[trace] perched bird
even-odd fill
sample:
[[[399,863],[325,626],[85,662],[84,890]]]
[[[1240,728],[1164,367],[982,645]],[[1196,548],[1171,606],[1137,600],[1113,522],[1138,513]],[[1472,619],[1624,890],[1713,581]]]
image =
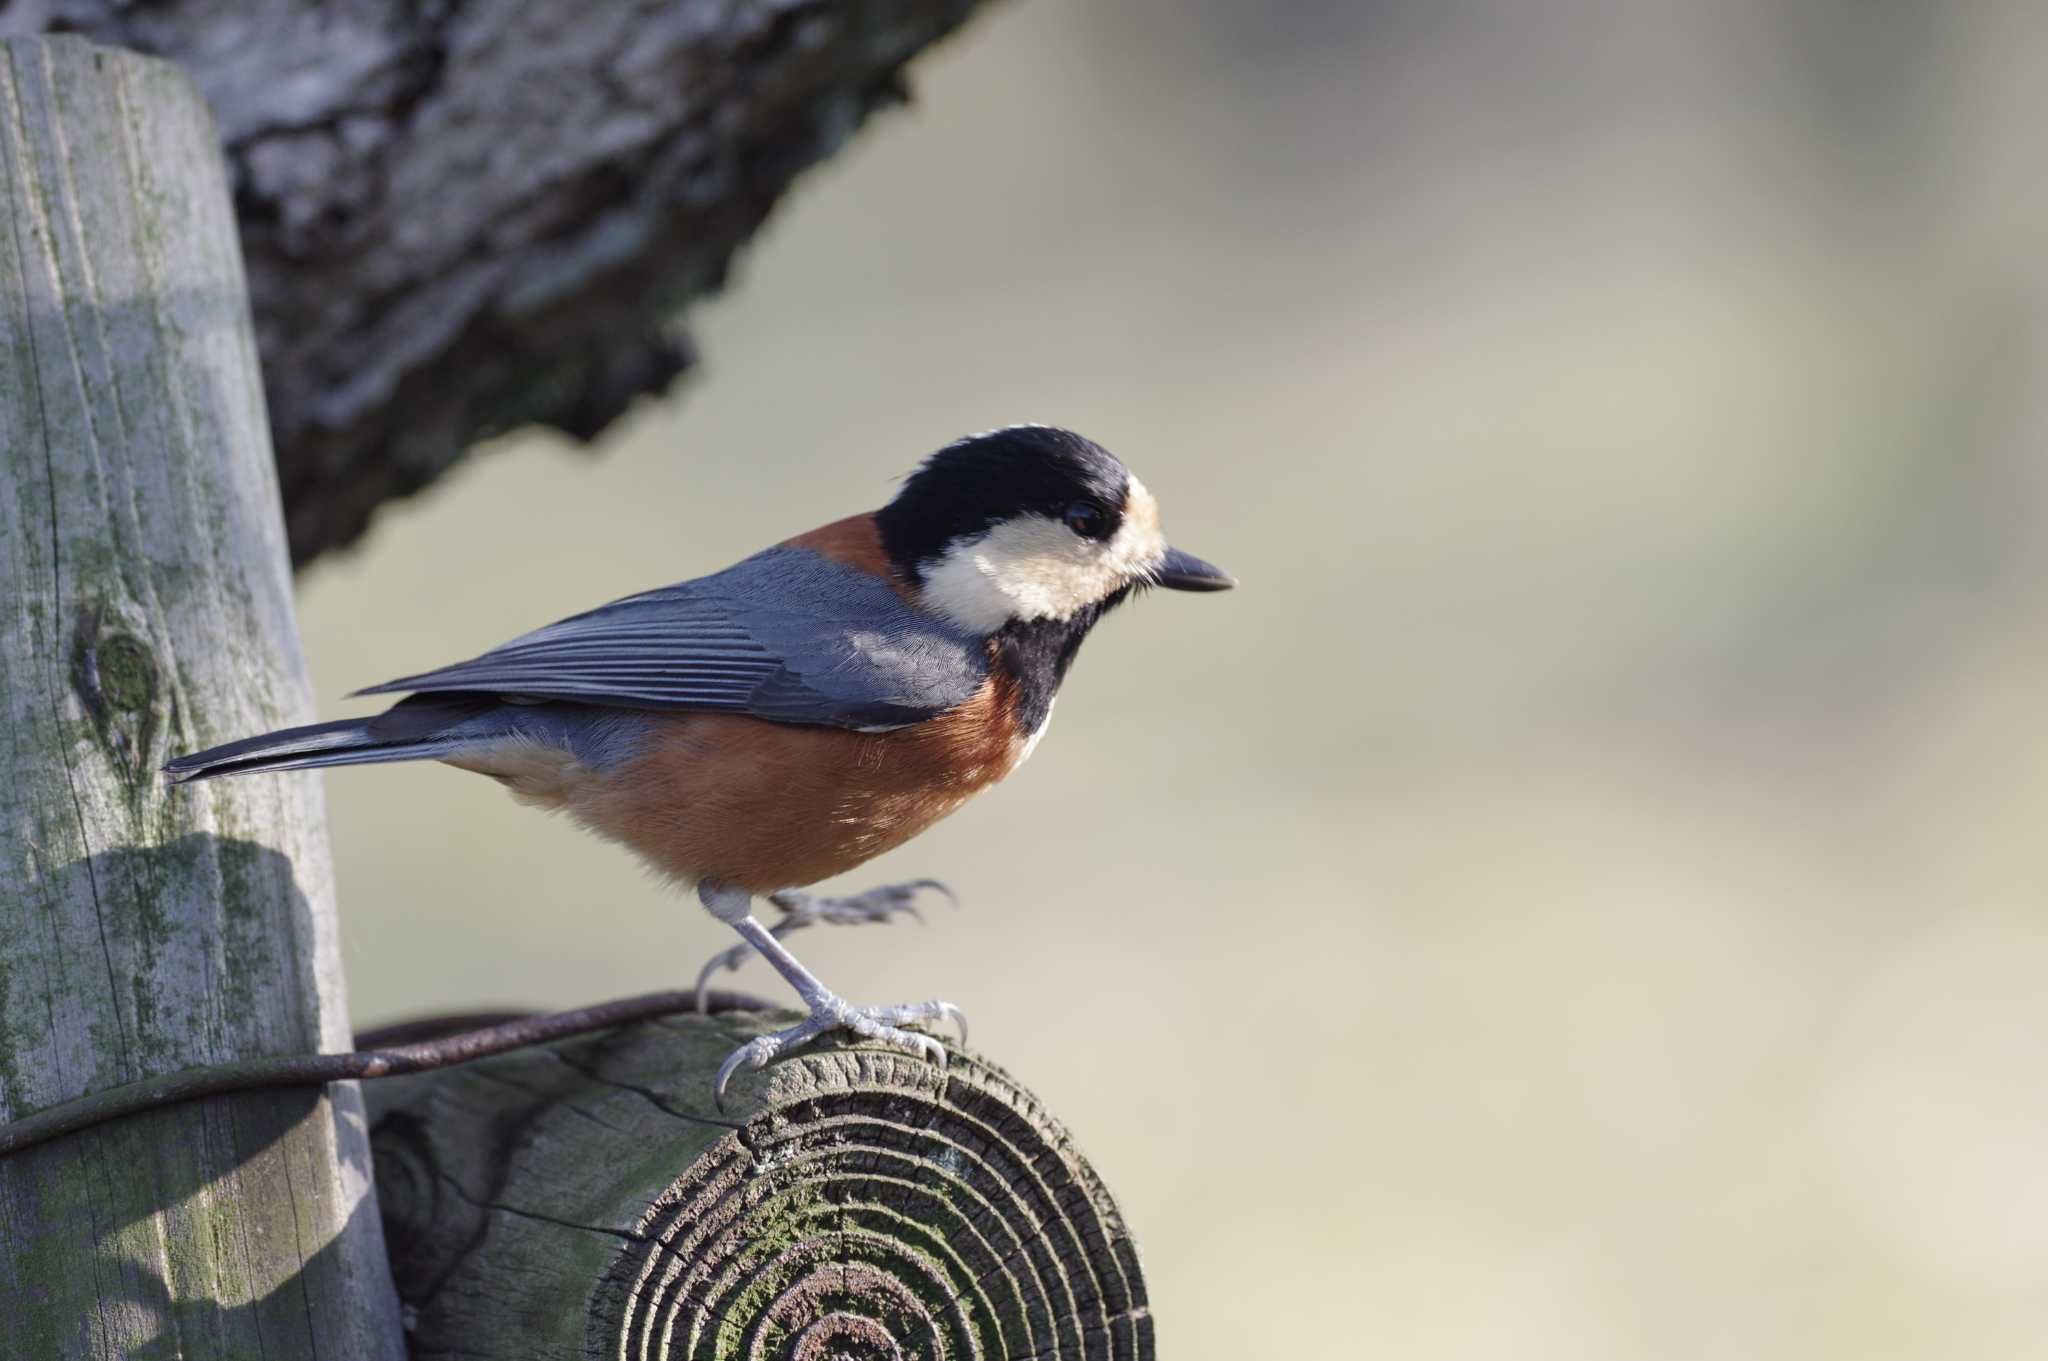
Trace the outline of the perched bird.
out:
[[[408,694],[383,714],[286,729],[175,758],[164,769],[172,781],[367,763],[434,760],[496,778],[520,801],[566,813],[591,831],[629,847],[660,873],[696,891],[704,907],[743,938],[700,975],[758,952],[797,990],[810,1012],[802,1024],[753,1040],[727,1059],[715,1081],[720,1099],[732,1074],[838,1029],[945,1060],[937,1041],[901,1027],[960,1014],[949,1002],[856,1008],[825,987],[780,940],[811,921],[873,921],[905,908],[925,881],[821,900],[798,891],[902,844],[1020,766],[1046,731],[1057,690],[1090,628],[1135,590],[1151,586],[1213,592],[1236,584],[1226,572],[1166,544],[1153,495],[1107,450],[1065,429],[1026,424],[969,436],[930,455],[887,506],[806,532],[713,575],[627,597],[529,633],[473,659],[358,691]],[[772,931],[751,915],[752,898],[764,895],[787,915]]]

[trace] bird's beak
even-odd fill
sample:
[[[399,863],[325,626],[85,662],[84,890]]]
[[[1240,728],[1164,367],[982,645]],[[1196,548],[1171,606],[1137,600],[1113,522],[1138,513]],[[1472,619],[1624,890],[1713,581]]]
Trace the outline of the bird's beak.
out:
[[[1152,573],[1153,583],[1174,590],[1209,592],[1226,590],[1238,585],[1236,579],[1218,567],[1179,549],[1169,547],[1162,562]]]

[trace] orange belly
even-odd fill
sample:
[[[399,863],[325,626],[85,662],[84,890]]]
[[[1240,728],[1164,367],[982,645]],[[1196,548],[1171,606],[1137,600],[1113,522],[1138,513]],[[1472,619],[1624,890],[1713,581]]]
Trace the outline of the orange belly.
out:
[[[603,776],[580,767],[565,753],[528,747],[469,757],[453,763],[497,777],[524,801],[565,810],[593,831],[632,848],[661,873],[687,884],[709,879],[758,892],[804,886],[843,872],[909,840],[1009,773],[1023,758],[1025,743],[998,697],[1003,683],[992,679],[965,705],[924,723],[879,734],[778,724],[738,715],[691,713],[655,717],[656,736],[643,754]]]

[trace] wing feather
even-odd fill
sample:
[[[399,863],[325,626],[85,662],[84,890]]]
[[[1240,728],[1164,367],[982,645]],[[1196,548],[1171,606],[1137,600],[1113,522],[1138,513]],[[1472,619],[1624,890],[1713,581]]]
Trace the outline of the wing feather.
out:
[[[966,701],[986,677],[986,639],[911,607],[884,580],[802,548],[780,547],[756,555],[718,574],[631,596],[543,627],[465,662],[373,686],[358,694],[472,692],[572,700],[619,707],[726,710],[784,722],[867,728],[917,723]]]

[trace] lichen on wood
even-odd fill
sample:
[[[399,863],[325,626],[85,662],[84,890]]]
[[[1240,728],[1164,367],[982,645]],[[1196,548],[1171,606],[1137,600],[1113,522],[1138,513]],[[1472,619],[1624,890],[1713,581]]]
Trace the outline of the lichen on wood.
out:
[[[686,1361],[880,1361],[884,1358],[1151,1358],[1150,1312],[1131,1239],[1111,1198],[1063,1128],[1005,1072],[958,1051],[944,1070],[901,1053],[867,1046],[826,1047],[737,1080],[729,1113],[712,1103],[710,1077],[731,1047],[793,1018],[772,1012],[670,1017],[369,1087],[372,1139],[396,1278],[413,1318],[415,1359],[592,1357]]]
[[[171,65],[61,37],[0,42],[0,943],[0,1123],[87,1093],[190,1066],[347,1045],[331,882],[318,784],[300,777],[167,791],[156,770],[170,752],[310,717],[310,693],[295,630],[278,497],[232,214],[215,128],[191,82]],[[146,1115],[0,1159],[0,1356],[46,1359],[140,1357],[399,1360],[403,1353],[371,1190],[358,1094],[347,1088],[253,1093]]]

